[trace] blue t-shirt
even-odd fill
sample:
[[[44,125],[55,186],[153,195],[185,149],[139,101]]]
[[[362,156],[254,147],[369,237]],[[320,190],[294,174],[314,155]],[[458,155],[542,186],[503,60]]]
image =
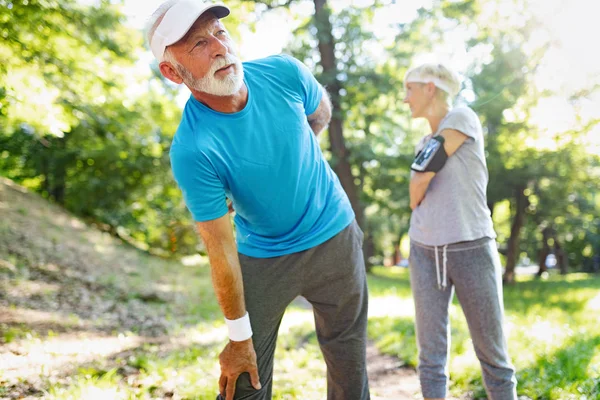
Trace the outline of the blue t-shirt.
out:
[[[182,120],[174,138],[170,152],[173,174],[183,193],[186,204],[196,221],[207,221],[221,217],[227,213],[226,197],[231,199],[236,212],[235,218],[237,246],[240,253],[256,258],[268,258],[297,252],[314,247],[333,237],[352,222],[354,215],[348,199],[337,177],[323,156],[316,138],[306,119],[318,108],[322,95],[321,87],[307,68],[294,58],[281,55],[244,63],[244,81],[248,89],[248,101],[243,111],[227,114],[212,110],[191,96],[184,109]]]

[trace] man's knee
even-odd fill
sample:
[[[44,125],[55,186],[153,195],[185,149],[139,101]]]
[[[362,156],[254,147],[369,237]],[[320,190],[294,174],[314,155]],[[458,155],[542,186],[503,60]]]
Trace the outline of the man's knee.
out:
[[[272,376],[268,376],[268,380],[263,380],[262,375],[260,380],[262,387],[260,390],[256,390],[251,384],[249,374],[247,373],[243,373],[238,377],[234,398],[236,400],[271,400],[272,394]],[[225,400],[225,397],[218,394],[215,400]]]

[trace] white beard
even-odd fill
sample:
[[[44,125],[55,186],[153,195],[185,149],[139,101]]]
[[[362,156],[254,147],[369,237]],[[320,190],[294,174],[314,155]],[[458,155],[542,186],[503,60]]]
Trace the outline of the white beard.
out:
[[[221,58],[217,59],[205,77],[201,78],[194,78],[190,72],[186,70],[179,71],[185,84],[191,89],[201,92],[217,96],[230,96],[238,92],[242,86],[244,74],[241,61],[235,56],[229,54]],[[222,79],[215,78],[216,71],[230,64],[234,64],[235,68],[235,72],[229,74]]]

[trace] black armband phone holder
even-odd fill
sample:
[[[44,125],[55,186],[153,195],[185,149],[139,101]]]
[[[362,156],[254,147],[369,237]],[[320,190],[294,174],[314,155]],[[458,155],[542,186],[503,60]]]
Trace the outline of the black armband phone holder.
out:
[[[424,147],[416,156],[411,166],[411,169],[418,172],[439,172],[445,164],[448,158],[447,154],[444,148],[444,138],[441,136],[434,136],[426,143]]]

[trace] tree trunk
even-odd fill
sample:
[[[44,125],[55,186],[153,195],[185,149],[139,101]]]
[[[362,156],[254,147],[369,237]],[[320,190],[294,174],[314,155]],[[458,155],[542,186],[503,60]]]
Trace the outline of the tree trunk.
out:
[[[400,247],[401,241],[403,237],[407,232],[407,231],[404,227],[399,230],[398,236],[394,243],[394,248],[393,265],[399,265],[400,261],[404,258],[404,256],[401,252]]]
[[[520,232],[524,224],[525,212],[528,205],[528,200],[524,193],[525,187],[524,185],[520,185],[515,189],[516,201],[516,210],[511,227],[511,232],[508,245],[506,260],[506,266],[503,281],[506,283],[510,283],[514,282],[514,272],[518,256],[519,256]]]
[[[332,117],[328,129],[329,133],[330,149],[333,159],[331,164],[339,179],[341,184],[349,199],[359,225],[365,231],[365,244],[369,242],[371,236],[366,227],[362,208],[348,158],[349,153],[345,145],[345,140],[343,134],[343,115],[341,109],[340,92],[341,84],[337,78],[337,68],[334,48],[335,44],[332,32],[332,26],[330,20],[330,11],[325,0],[314,0],[315,8],[315,19],[317,30],[318,45],[323,71],[323,82],[327,87],[332,103]],[[372,255],[373,246],[362,246],[366,264]]]
[[[56,168],[54,172],[53,187],[52,186],[51,196],[54,200],[57,203],[64,206],[65,202],[66,180],[66,167],[64,163],[64,160],[60,160],[55,166]]]
[[[39,150],[42,154],[37,156],[40,157],[39,168],[39,173],[43,177],[41,186],[42,192],[49,196],[51,195],[50,167],[50,163],[49,159],[44,152],[49,150],[42,148]]]
[[[68,160],[68,156],[66,150],[67,133],[62,137],[56,137],[49,140],[51,146],[46,150],[49,152],[50,162],[49,174],[52,178],[48,190],[49,196],[57,203],[64,206],[65,202],[66,182],[66,172]]]
[[[543,238],[542,241],[542,247],[540,251],[539,258],[539,269],[536,276],[541,277],[545,271],[547,272],[546,260],[550,252],[550,248],[549,247],[548,242],[550,235],[550,229],[546,226],[542,231]]]
[[[399,265],[402,259],[402,256],[400,251],[400,247],[399,243],[395,243],[393,247],[394,247],[394,252],[392,262],[392,266],[396,266]]]
[[[562,247],[556,235],[555,234],[554,240],[555,246],[555,250],[558,266],[559,264],[560,272],[563,276],[564,275],[568,273],[568,258],[566,253]]]

